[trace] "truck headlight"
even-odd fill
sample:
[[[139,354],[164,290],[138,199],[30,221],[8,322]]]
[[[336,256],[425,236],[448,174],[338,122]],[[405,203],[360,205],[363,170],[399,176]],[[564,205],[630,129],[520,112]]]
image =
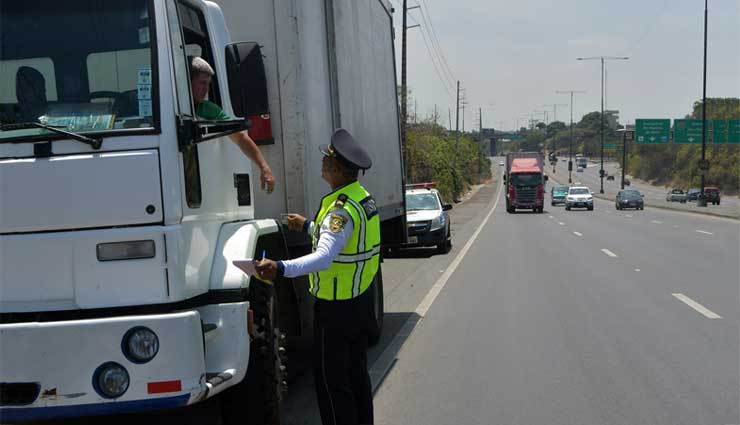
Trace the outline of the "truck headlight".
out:
[[[122,396],[128,389],[130,382],[130,378],[128,373],[124,367],[117,363],[113,362],[107,362],[97,368],[93,375],[93,382],[95,390],[103,397],[112,399]]]
[[[122,345],[124,354],[131,362],[140,364],[148,362],[154,358],[158,352],[159,346],[158,336],[151,330],[145,327],[136,327],[131,329],[124,335]]]
[[[445,226],[445,221],[444,214],[440,214],[440,215],[436,217],[431,221],[430,230],[432,231],[437,230]]]

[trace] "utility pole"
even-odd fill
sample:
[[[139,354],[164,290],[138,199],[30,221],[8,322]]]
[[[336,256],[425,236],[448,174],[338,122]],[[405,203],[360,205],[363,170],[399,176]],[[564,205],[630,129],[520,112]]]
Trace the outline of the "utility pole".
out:
[[[420,25],[415,25],[411,27],[407,27],[407,18],[408,10],[420,7],[416,6],[411,8],[407,8],[407,0],[403,0],[402,9],[402,53],[401,76],[401,131],[402,143],[404,154],[404,163],[408,168],[409,162],[407,144],[407,100],[407,94],[408,90],[407,85],[407,29],[416,27]],[[407,175],[409,170],[407,169]]]
[[[457,181],[456,170],[456,162],[457,154],[460,140],[459,123],[460,99],[460,83],[458,79],[457,83],[456,108],[456,138],[455,149],[452,160],[453,168],[452,172],[453,178],[453,200],[456,200],[459,192]]]
[[[705,195],[705,176],[708,171],[708,165],[706,161],[706,95],[707,73],[707,37],[708,15],[708,9],[707,0],[705,0],[704,21],[704,46],[703,69],[703,89],[702,112],[702,139],[701,162],[701,182],[699,199],[696,204],[700,207],[707,207],[707,203]]]
[[[457,81],[457,85],[456,106],[456,125],[455,130],[458,135],[457,136],[456,143],[456,147],[457,149],[457,144],[459,144],[459,122],[460,100],[460,83],[461,82]]]
[[[573,97],[574,93],[585,93],[585,91],[571,90],[557,90],[556,93],[561,94],[570,94],[570,132],[569,155],[568,167],[569,175],[568,182],[572,184],[572,172],[573,164],[572,162],[573,156]]]
[[[554,103],[552,104],[545,104],[542,106],[552,106],[553,108],[553,122],[556,121],[557,121],[557,107],[560,106],[568,106],[568,104],[560,104]]]
[[[437,105],[436,103],[434,106],[434,118],[433,118],[435,126],[438,122],[438,118]]]
[[[482,130],[482,108],[479,107],[479,134],[480,140],[478,146],[478,170],[479,178],[481,174],[482,162],[481,146],[484,140]]]
[[[449,107],[448,110],[448,123],[449,123],[448,128],[451,132],[452,127],[451,122],[451,111]]]
[[[605,80],[605,60],[629,60],[629,57],[596,56],[598,57],[580,57],[576,60],[600,60],[601,64],[601,116],[600,125],[601,155],[600,177],[600,193],[604,194],[604,179],[605,175],[604,166],[604,134],[605,130],[604,121],[604,104],[605,86],[604,88]]]

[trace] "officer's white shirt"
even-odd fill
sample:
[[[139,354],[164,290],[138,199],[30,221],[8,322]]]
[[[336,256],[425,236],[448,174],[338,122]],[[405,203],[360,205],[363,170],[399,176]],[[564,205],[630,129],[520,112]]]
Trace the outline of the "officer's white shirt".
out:
[[[344,210],[340,208],[336,208],[327,215],[322,222],[318,240],[315,251],[310,254],[295,259],[282,261],[284,268],[284,277],[294,277],[322,271],[328,269],[332,262],[343,249],[351,236],[353,231],[353,222],[351,216]],[[330,230],[331,220],[331,214],[337,214],[342,216],[347,220],[343,229],[335,233]],[[313,233],[315,224],[314,222],[309,222],[308,229],[309,234]]]

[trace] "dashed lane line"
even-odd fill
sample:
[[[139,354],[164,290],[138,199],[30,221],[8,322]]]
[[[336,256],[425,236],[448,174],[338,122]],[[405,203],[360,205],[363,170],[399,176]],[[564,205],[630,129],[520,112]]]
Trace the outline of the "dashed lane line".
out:
[[[559,222],[559,225],[563,226],[566,224],[563,222]]]
[[[713,233],[711,232],[706,231],[702,230],[696,230],[697,233],[705,234],[709,235],[713,235]]]
[[[618,258],[618,255],[617,255],[611,251],[607,249],[601,249],[602,252],[610,257],[614,258]]]
[[[663,224],[663,222],[656,220],[652,220],[651,223],[657,224],[661,225],[659,224]]]
[[[581,233],[576,231],[572,232],[577,236],[581,237],[584,235]]]
[[[721,319],[721,316],[713,312],[697,302],[693,300],[687,296],[681,293],[673,293],[672,295],[692,308],[706,317],[710,319]]]

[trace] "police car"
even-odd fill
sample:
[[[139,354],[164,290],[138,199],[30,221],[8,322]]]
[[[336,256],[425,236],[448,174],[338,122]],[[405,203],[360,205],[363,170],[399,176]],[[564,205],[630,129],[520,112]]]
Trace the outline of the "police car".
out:
[[[443,203],[434,183],[420,183],[406,186],[406,212],[408,231],[408,242],[403,247],[421,247],[436,246],[439,253],[447,253],[451,248],[450,218],[447,211],[452,209],[452,205]]]

